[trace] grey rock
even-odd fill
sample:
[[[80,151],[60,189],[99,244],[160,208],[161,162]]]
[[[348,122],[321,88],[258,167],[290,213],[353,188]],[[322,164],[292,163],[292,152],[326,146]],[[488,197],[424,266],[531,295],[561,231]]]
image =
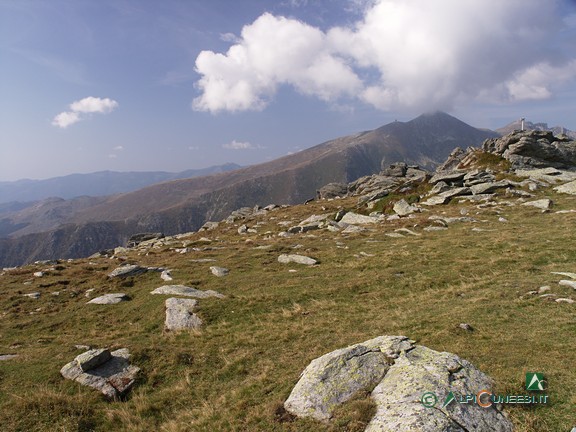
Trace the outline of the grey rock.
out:
[[[429,192],[428,194],[431,195],[435,195],[446,191],[450,189],[450,187],[446,182],[442,181],[438,181]]]
[[[129,361],[130,355],[127,349],[120,349],[112,352],[109,360],[88,371],[83,371],[75,360],[65,365],[60,372],[64,378],[74,380],[83,385],[89,386],[96,389],[111,399],[116,399],[127,393],[133,386],[140,370],[138,367],[131,365]]]
[[[219,224],[218,222],[211,221],[207,221],[200,227],[198,231],[200,232],[203,231],[210,231],[215,229],[218,228]]]
[[[568,277],[572,279],[576,279],[576,273],[566,272],[551,272],[551,274],[555,274]]]
[[[361,233],[367,231],[366,228],[361,227],[356,225],[347,225],[342,231],[342,233],[348,234],[355,233]]]
[[[550,199],[541,199],[539,200],[531,201],[523,203],[522,205],[525,206],[530,206],[535,207],[539,209],[546,210],[550,209],[552,207],[553,203]]]
[[[164,234],[159,232],[157,233],[140,233],[132,235],[129,239],[127,243],[128,248],[129,247],[135,247],[141,243],[145,241],[153,240],[157,240],[163,238]]]
[[[496,182],[491,182],[481,183],[470,186],[470,191],[471,189],[472,194],[476,195],[489,193],[501,188],[505,188],[510,186],[510,182],[507,180],[503,180]]]
[[[229,274],[229,269],[221,267],[215,266],[211,266],[210,269],[213,275],[220,277],[221,277],[225,276]]]
[[[132,265],[126,264],[128,265],[123,265],[115,269],[110,273],[108,275],[109,278],[124,278],[139,275],[147,272],[147,268],[136,265]]]
[[[103,305],[116,304],[128,300],[128,296],[123,293],[113,293],[109,294],[106,294],[102,296],[97,297],[89,301],[88,304],[99,304]]]
[[[435,173],[429,181],[430,184],[435,184],[440,181],[443,181],[449,184],[452,183],[461,183],[463,180],[467,172],[459,170],[455,170],[451,171],[440,171]]]
[[[423,205],[430,206],[441,205],[446,204],[449,200],[449,198],[444,196],[439,195],[428,198],[426,201],[422,202]]]
[[[360,390],[371,390],[384,376],[389,368],[388,360],[396,356],[400,351],[412,348],[412,343],[407,338],[399,336],[384,336],[334,351],[312,361],[303,372],[300,379],[284,404],[287,411],[300,417],[309,417],[319,420],[326,420],[330,418],[335,408],[342,403],[348,400]]]
[[[167,281],[172,281],[173,279],[172,275],[171,274],[170,270],[166,270],[162,271],[160,276],[162,280]]]
[[[197,301],[193,299],[168,298],[165,303],[166,310],[165,329],[172,331],[197,329],[201,327],[203,321],[193,312],[197,304]]]
[[[571,181],[573,182],[566,183],[562,185],[556,187],[553,189],[558,192],[567,194],[576,195],[576,181]]]
[[[408,234],[409,235],[416,236],[420,236],[421,234],[415,232],[407,228],[398,228],[400,229],[396,229],[395,232]]]
[[[327,199],[346,196],[348,193],[348,185],[343,183],[330,183],[317,190],[317,199]]]
[[[0,361],[6,361],[14,359],[20,356],[16,355],[17,354],[3,354],[5,355],[0,355]]]
[[[441,403],[432,408],[425,407],[421,401],[422,395],[433,390],[439,401],[444,401],[450,391],[459,394],[475,394],[481,389],[491,390],[492,380],[468,362],[451,353],[434,351],[422,346],[418,346],[411,350],[403,352],[390,368],[382,380],[372,392],[372,397],[377,406],[377,411],[365,430],[366,432],[385,431],[407,432],[416,431],[442,431],[446,432],[467,431],[483,431],[512,432],[513,424],[494,406],[483,408],[476,404],[466,404],[452,403],[442,409]]]
[[[381,176],[402,177],[406,176],[406,175],[408,168],[407,164],[403,162],[397,162],[393,164],[392,164],[387,168],[381,171],[380,174]]]
[[[576,302],[572,299],[568,298],[559,298],[555,300],[558,303],[564,303],[573,304]]]
[[[404,199],[400,200],[394,204],[393,208],[394,212],[400,216],[406,216],[408,215],[419,211],[419,208],[413,205],[411,205]]]
[[[372,391],[371,396],[377,407],[376,413],[368,425],[365,431],[435,431],[453,432],[460,431],[485,431],[508,432],[513,430],[512,424],[503,413],[494,406],[483,408],[476,404],[466,404],[452,403],[443,408],[439,404],[431,408],[425,407],[421,401],[422,395],[431,391],[435,392],[438,401],[444,401],[450,391],[459,394],[476,394],[479,389],[491,390],[492,380],[468,362],[453,354],[435,351],[415,344],[403,336],[382,336],[365,342],[334,351],[312,361],[304,371],[284,405],[287,411],[299,417],[308,417],[320,420],[327,420],[331,418],[336,407],[348,400],[359,391]]]
[[[75,360],[78,365],[83,372],[89,371],[106,362],[111,359],[111,352],[107,349],[92,349],[81,354],[76,357]]]
[[[322,215],[312,215],[299,223],[299,226],[306,226],[310,224],[314,224],[325,221],[326,220],[330,217],[330,214],[324,214]]]
[[[190,297],[201,298],[208,298],[211,297],[222,298],[226,297],[222,294],[212,290],[208,290],[204,291],[182,285],[165,285],[167,286],[162,286],[151,291],[151,294],[158,295],[178,295]]]
[[[448,229],[447,227],[439,226],[429,226],[424,228],[423,229],[423,230],[428,232],[437,231],[443,231]]]
[[[32,299],[39,299],[41,295],[41,293],[39,292],[33,292],[31,293],[23,294],[23,296],[28,297]]]
[[[469,332],[473,332],[474,330],[474,329],[470,324],[466,323],[460,323],[458,327],[464,330]]]
[[[370,224],[378,223],[378,219],[373,217],[363,215],[352,212],[348,212],[342,217],[340,221],[341,223],[357,225]]]
[[[283,254],[278,257],[278,262],[283,264],[292,263],[296,263],[306,265],[313,265],[317,264],[317,260],[306,256],[295,254]]]
[[[571,287],[571,288],[576,289],[576,281],[574,280],[561,280],[560,282],[559,280],[559,285]]]
[[[247,234],[248,230],[248,227],[244,224],[238,228],[237,232],[242,235]]]

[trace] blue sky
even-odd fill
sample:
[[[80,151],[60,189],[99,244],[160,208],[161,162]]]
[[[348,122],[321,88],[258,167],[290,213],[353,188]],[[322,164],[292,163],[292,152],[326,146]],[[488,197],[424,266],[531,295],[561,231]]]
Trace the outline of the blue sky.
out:
[[[376,128],[396,119],[406,121],[422,113],[440,108],[477,127],[498,128],[520,117],[576,129],[576,3],[572,0],[301,0],[270,1],[254,0],[0,0],[0,181],[27,178],[45,178],[78,172],[163,170],[176,171],[231,162],[249,164],[267,161],[339,136]]]

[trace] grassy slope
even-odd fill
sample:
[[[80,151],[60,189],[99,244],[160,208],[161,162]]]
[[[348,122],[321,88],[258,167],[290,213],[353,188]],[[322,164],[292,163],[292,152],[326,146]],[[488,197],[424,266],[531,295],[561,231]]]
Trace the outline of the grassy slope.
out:
[[[551,405],[537,408],[507,408],[519,431],[555,431],[573,428],[576,383],[575,316],[576,304],[560,304],[524,294],[547,284],[555,294],[576,299],[575,290],[556,284],[562,277],[550,271],[576,271],[576,213],[544,214],[530,207],[498,207],[509,223],[500,223],[495,209],[478,209],[469,203],[437,207],[412,219],[384,223],[371,232],[347,236],[322,230],[282,240],[264,233],[281,231],[278,221],[291,220],[296,224],[311,214],[335,211],[338,206],[354,208],[355,198],[287,208],[247,222],[250,226],[261,220],[257,235],[239,236],[234,225],[222,224],[217,231],[190,235],[193,246],[213,249],[181,255],[166,248],[144,256],[130,255],[130,260],[144,264],[173,268],[174,282],[220,291],[228,298],[200,300],[200,315],[206,324],[200,333],[163,334],[165,296],[150,296],[150,290],[164,284],[155,272],[124,282],[107,280],[105,274],[119,264],[115,259],[81,260],[63,264],[44,278],[31,277],[41,266],[27,266],[0,276],[0,354],[19,353],[20,358],[0,363],[0,422],[3,430],[24,431],[154,430],[163,431],[330,431],[363,430],[374,409],[364,394],[342,408],[330,424],[290,419],[280,408],[307,363],[326,352],[381,335],[405,335],[432,349],[457,353],[494,378],[498,393],[524,393],[525,371],[544,371],[549,382]],[[86,344],[96,347],[129,347],[135,364],[142,368],[142,379],[125,402],[107,402],[95,391],[59,377],[59,369],[79,353],[74,344]],[[422,232],[431,213],[459,216],[461,207],[485,223],[459,223],[442,232]],[[94,287],[95,293],[126,292],[133,300],[113,306],[86,305],[85,290]],[[277,263],[278,254],[292,251],[316,257],[321,265],[311,268]],[[210,263],[191,262],[199,258],[213,258],[232,271],[226,278],[217,278],[209,272]],[[576,197],[539,192],[556,200],[555,209],[576,209]],[[419,237],[393,238],[384,235],[403,225],[423,234]],[[457,328],[459,323],[468,322],[477,330],[469,334]],[[43,293],[39,300],[28,299],[20,294],[37,290]],[[213,240],[209,243],[198,240],[204,235]],[[472,232],[474,226],[487,231]],[[22,283],[33,279],[31,287]]]

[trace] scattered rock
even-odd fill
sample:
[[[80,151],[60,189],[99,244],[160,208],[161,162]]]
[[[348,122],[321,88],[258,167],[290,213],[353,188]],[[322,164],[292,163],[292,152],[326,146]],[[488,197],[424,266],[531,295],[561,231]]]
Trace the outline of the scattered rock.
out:
[[[512,424],[496,407],[482,408],[476,404],[452,404],[445,407],[436,406],[432,409],[424,406],[420,399],[427,392],[434,391],[438,401],[444,401],[450,390],[462,394],[476,394],[479,389],[491,389],[492,380],[468,362],[453,354],[435,351],[415,344],[404,336],[382,336],[365,342],[334,351],[312,361],[304,371],[284,405],[287,411],[299,417],[309,417],[319,420],[329,420],[336,407],[353,397],[357,392],[373,390],[371,395],[377,406],[377,411],[365,431],[447,431],[469,430],[507,432],[512,431]]]
[[[555,274],[568,277],[572,279],[576,279],[576,273],[566,272],[551,272],[551,274]]]
[[[340,224],[362,225],[363,224],[373,224],[379,222],[376,218],[368,216],[362,215],[352,212],[348,212],[340,219]]]
[[[443,231],[448,229],[447,227],[441,226],[429,226],[424,228],[423,229],[423,230],[428,232],[437,231]]]
[[[166,270],[162,271],[160,276],[162,280],[167,281],[172,281],[173,279],[172,275],[171,274],[170,270]]]
[[[197,329],[202,325],[202,320],[193,312],[197,304],[197,301],[193,299],[168,298],[165,303],[166,310],[165,329],[171,331]]]
[[[553,203],[550,199],[541,199],[539,200],[531,201],[523,203],[522,205],[525,206],[530,206],[535,207],[539,209],[546,210],[550,209],[552,207]]]
[[[219,224],[218,222],[208,221],[202,225],[199,229],[198,231],[200,232],[203,231],[210,231],[215,229],[218,228]]]
[[[348,185],[341,183],[330,183],[318,189],[316,194],[318,199],[329,199],[339,197],[345,197],[348,193]]]
[[[74,380],[83,385],[89,386],[98,390],[110,399],[116,399],[124,395],[133,387],[136,378],[140,370],[138,367],[131,365],[129,361],[130,355],[128,349],[120,349],[110,353],[110,356],[108,360],[87,371],[83,371],[76,360],[79,356],[74,360],[63,367],[60,372],[64,378]]]
[[[33,292],[31,293],[23,294],[23,296],[28,297],[32,299],[39,299],[41,295],[41,293],[39,292]]]
[[[565,303],[572,304],[576,302],[572,299],[568,298],[559,298],[555,300],[558,303]]]
[[[348,234],[351,233],[359,233],[367,231],[366,228],[360,227],[356,225],[348,225],[343,231],[342,229],[342,233]]]
[[[138,265],[134,265],[126,264],[128,265],[123,265],[115,269],[110,273],[108,275],[109,278],[124,278],[139,275],[147,272],[147,268]]]
[[[576,289],[576,281],[574,280],[561,280],[559,283],[559,285],[567,286],[570,287],[574,289]]]
[[[238,234],[242,235],[247,234],[248,230],[248,229],[247,225],[244,224],[240,226],[237,231],[238,233]]]
[[[151,294],[157,295],[161,294],[166,295],[178,295],[190,297],[201,298],[207,298],[211,297],[222,298],[226,297],[222,294],[212,290],[208,290],[204,291],[182,285],[165,285],[167,286],[162,286],[151,291]]]
[[[44,272],[40,271],[36,272],[34,272],[33,275],[34,276],[39,278],[44,276],[45,274]]]
[[[454,170],[456,171],[440,171],[434,174],[429,181],[430,184],[435,184],[438,182],[442,181],[449,184],[458,183],[462,182],[467,172],[465,171],[460,171]]]
[[[0,355],[0,361],[6,361],[14,359],[18,357],[18,355],[14,354],[7,354],[3,355]]]
[[[537,291],[537,292],[535,293],[540,294],[547,292],[551,290],[551,287],[549,286],[541,286]]]
[[[400,216],[406,216],[413,213],[417,212],[421,209],[413,205],[411,205],[404,199],[400,200],[394,204],[393,208],[394,212]]]
[[[458,327],[468,332],[473,332],[474,330],[474,329],[470,324],[466,323],[460,323]]]
[[[278,262],[283,264],[294,263],[306,265],[314,265],[318,263],[318,261],[312,258],[306,256],[294,254],[283,254],[278,257]]]
[[[210,269],[213,275],[220,277],[221,277],[225,276],[229,274],[229,269],[223,268],[224,267],[211,266]]]
[[[567,194],[576,195],[576,181],[571,181],[573,182],[566,183],[562,185],[556,187],[553,189],[558,192]]]
[[[97,297],[89,301],[88,304],[103,304],[101,305],[116,304],[125,301],[129,299],[127,295],[123,293],[112,293],[110,294],[106,294],[102,296]]]

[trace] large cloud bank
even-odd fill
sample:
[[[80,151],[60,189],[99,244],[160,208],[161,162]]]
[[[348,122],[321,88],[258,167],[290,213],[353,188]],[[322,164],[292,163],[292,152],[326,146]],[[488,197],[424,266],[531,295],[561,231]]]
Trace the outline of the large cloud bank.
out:
[[[192,103],[195,110],[212,112],[227,111],[261,110],[271,101],[279,86],[288,85],[300,93],[329,102],[358,100],[384,110],[412,108],[425,109],[448,109],[456,103],[471,100],[502,102],[549,98],[555,87],[576,77],[576,53],[554,53],[549,49],[568,22],[556,16],[555,1],[546,0],[378,0],[365,9],[362,19],[349,27],[336,27],[323,31],[298,20],[265,13],[242,29],[241,35],[225,54],[202,50],[196,60],[196,72],[202,76],[196,84],[201,93]]]

